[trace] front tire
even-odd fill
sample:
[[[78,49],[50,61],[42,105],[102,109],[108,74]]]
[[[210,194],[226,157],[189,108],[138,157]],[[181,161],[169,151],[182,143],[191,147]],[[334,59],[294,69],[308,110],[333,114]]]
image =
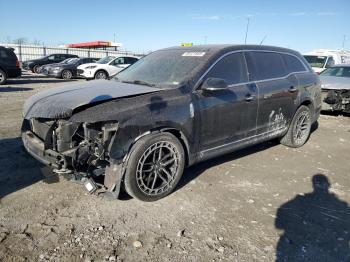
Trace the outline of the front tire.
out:
[[[97,79],[107,79],[108,77],[108,76],[107,72],[106,72],[102,70],[98,71],[97,71],[94,78]]]
[[[4,85],[5,84],[7,80],[7,76],[5,72],[4,71],[0,69],[0,85]]]
[[[131,150],[125,173],[124,183],[126,192],[133,197],[143,201],[155,201],[168,195],[173,191],[181,177],[185,166],[185,158],[183,146],[175,136],[169,133],[158,133],[143,137],[137,141]]]
[[[63,79],[67,79],[68,80],[72,78],[73,76],[72,72],[69,70],[63,70],[61,75]]]
[[[291,147],[295,148],[300,147],[305,144],[308,139],[310,135],[312,122],[312,117],[310,108],[306,106],[303,105],[299,107],[294,116],[287,132],[284,137],[280,140],[281,144]]]

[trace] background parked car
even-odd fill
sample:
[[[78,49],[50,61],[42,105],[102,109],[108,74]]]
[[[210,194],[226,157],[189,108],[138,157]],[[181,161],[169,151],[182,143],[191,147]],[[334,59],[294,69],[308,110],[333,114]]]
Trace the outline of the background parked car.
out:
[[[19,62],[12,48],[7,48],[0,46],[0,85],[5,84],[8,78],[13,78],[21,76],[21,70]]]
[[[78,58],[78,56],[77,55],[67,54],[52,54],[38,59],[30,60],[23,62],[23,66],[22,64],[23,69],[27,70],[31,70],[34,73],[39,73],[40,68],[42,65],[58,63],[68,58]]]
[[[320,78],[322,83],[323,109],[328,110],[338,111],[342,111],[350,114],[350,64],[345,65],[337,65],[333,67],[327,69],[320,74]]]
[[[134,56],[108,56],[101,59],[95,63],[85,64],[78,67],[78,75],[83,77],[87,79],[106,79],[113,75],[117,74],[120,71],[139,60],[139,58]]]
[[[65,60],[63,62],[56,64],[49,65],[43,66],[41,73],[45,74],[45,75],[58,78],[69,79],[76,77],[77,77],[77,67],[84,64],[96,62],[99,59],[93,58],[73,58]]]
[[[38,73],[43,74],[47,72],[49,68],[62,64],[68,63],[70,61],[75,59],[79,59],[77,58],[69,58],[67,59],[66,59],[58,63],[51,64],[47,64],[40,67],[38,71]]]

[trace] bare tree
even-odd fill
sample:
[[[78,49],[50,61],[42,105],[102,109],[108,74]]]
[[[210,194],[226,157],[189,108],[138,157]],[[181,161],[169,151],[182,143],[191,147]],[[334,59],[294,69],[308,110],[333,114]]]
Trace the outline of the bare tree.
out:
[[[15,39],[14,38],[13,43],[16,44],[21,45],[22,44],[26,44],[28,42],[27,39],[28,38],[22,37],[19,38]]]

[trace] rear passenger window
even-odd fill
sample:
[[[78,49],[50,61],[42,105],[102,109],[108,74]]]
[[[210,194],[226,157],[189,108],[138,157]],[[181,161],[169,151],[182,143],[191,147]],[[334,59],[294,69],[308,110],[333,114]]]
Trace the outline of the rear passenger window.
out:
[[[268,79],[282,77],[286,76],[287,74],[281,55],[282,54],[271,52],[247,52],[246,56],[249,74],[249,79],[255,81]]]
[[[299,72],[306,71],[305,67],[299,59],[291,55],[284,54],[282,55],[287,69],[288,73],[297,72]]]
[[[246,67],[243,55],[242,53],[237,53],[226,56],[222,59],[210,70],[206,76],[206,78],[221,78],[225,80],[229,85],[234,84],[242,83],[248,81]]]
[[[6,51],[4,50],[0,50],[0,57],[3,58],[8,58],[8,55]]]

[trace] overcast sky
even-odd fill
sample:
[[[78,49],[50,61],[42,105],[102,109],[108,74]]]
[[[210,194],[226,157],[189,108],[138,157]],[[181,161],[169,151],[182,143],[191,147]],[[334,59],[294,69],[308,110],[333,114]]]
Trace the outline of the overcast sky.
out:
[[[26,37],[30,43],[35,40],[43,42],[48,45],[64,44],[98,40],[113,41],[115,36],[117,42],[123,43],[123,49],[134,51],[148,51],[170,46],[179,45],[183,42],[192,42],[196,44],[211,43],[244,43],[247,21],[249,17],[250,23],[247,43],[258,44],[265,38],[264,44],[281,46],[291,48],[303,52],[318,48],[342,48],[343,36],[346,34],[345,49],[350,49],[350,0],[344,0],[305,0],[265,1],[261,0],[227,1],[220,0],[204,1],[159,1],[153,0],[141,1],[131,0],[125,1],[109,0],[99,1],[93,0],[76,1],[70,0],[44,1],[34,0],[30,1],[0,0],[0,42],[6,42],[21,37]]]

